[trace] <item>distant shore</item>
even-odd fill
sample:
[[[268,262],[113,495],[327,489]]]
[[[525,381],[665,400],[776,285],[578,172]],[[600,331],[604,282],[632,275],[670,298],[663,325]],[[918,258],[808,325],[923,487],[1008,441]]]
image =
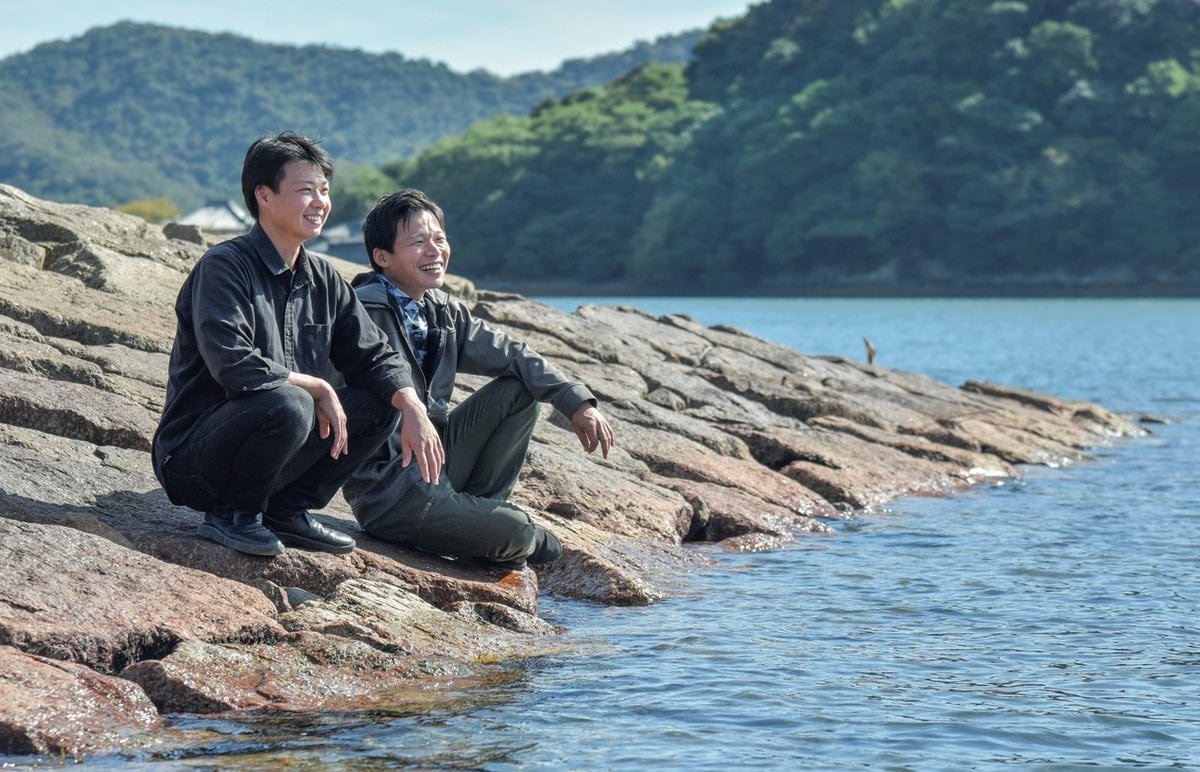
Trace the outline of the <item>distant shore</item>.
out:
[[[558,280],[536,281],[506,281],[497,278],[475,277],[465,273],[477,285],[499,292],[507,292],[532,297],[580,296],[601,297],[724,297],[901,298],[977,298],[994,297],[1017,298],[1177,298],[1200,297],[1200,283],[1177,283],[1101,284],[1031,283],[1009,282],[999,280],[973,284],[880,282],[852,282],[832,284],[804,285],[788,283],[760,289],[743,289],[718,293],[696,288],[674,286],[669,287],[622,282],[592,283]]]
[[[1015,275],[976,277],[970,279],[913,280],[864,276],[832,277],[826,275],[816,279],[806,276],[775,274],[761,286],[717,291],[680,283],[664,284],[627,281],[590,282],[563,278],[528,280],[496,275],[489,276],[472,272],[469,258],[451,262],[454,273],[493,291],[532,297],[546,296],[639,297],[721,297],[968,298],[998,297],[1015,298],[1140,298],[1200,297],[1200,277],[1165,277],[1149,280],[1077,277],[1069,278],[1049,274],[1037,277]],[[321,253],[342,258],[370,270],[357,243],[329,245]]]

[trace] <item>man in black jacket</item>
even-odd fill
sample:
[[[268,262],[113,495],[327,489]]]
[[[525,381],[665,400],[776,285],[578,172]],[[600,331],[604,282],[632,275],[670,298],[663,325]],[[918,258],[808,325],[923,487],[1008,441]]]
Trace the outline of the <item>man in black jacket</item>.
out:
[[[200,534],[249,555],[278,555],[286,545],[336,553],[352,552],[356,542],[344,533],[326,528],[307,512],[326,505],[357,464],[366,460],[395,429],[398,409],[404,416],[401,445],[427,479],[438,479],[444,454],[441,443],[419,400],[404,360],[392,351],[349,287],[330,264],[306,252],[302,243],[318,235],[330,214],[329,183],[333,166],[319,145],[295,133],[257,139],[246,152],[242,174],[243,198],[257,222],[249,233],[215,246],[199,260],[181,288],[176,305],[177,331],[170,359],[166,403],[151,449],[155,472],[172,502],[205,512]],[[322,376],[332,363],[348,383],[336,391]]]
[[[398,431],[347,481],[343,492],[361,526],[371,534],[437,554],[487,560],[511,568],[553,560],[562,552],[558,539],[507,500],[515,486],[538,415],[539,402],[548,402],[569,419],[586,452],[599,448],[605,458],[615,442],[612,427],[598,409],[596,397],[581,383],[573,382],[531,348],[473,317],[467,307],[442,290],[451,251],[441,209],[421,192],[409,188],[382,198],[363,222],[364,242],[374,271],[355,278],[354,288],[368,313],[407,362],[410,376],[427,408],[428,417],[441,432],[445,456],[444,472],[435,482],[418,475],[400,438],[409,414],[405,413]],[[451,411],[449,404],[458,372],[495,378]]]

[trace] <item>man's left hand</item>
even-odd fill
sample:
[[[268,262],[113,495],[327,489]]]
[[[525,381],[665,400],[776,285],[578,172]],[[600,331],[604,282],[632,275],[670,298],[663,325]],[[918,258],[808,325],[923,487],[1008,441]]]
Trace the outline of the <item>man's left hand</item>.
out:
[[[590,453],[599,447],[604,458],[608,457],[609,449],[616,445],[614,432],[609,422],[601,413],[598,408],[585,402],[575,412],[571,420],[575,432],[586,452]]]

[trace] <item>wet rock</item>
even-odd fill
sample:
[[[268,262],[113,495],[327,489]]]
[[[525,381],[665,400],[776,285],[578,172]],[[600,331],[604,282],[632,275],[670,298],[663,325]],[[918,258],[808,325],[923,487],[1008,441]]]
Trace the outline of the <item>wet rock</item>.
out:
[[[795,509],[767,501],[743,489],[710,483],[675,479],[664,479],[663,483],[687,498],[697,512],[696,531],[690,539],[694,541],[719,542],[736,551],[748,551],[751,544],[769,545],[762,549],[775,549],[793,540],[799,534],[830,534],[834,529],[821,519],[798,513]],[[831,507],[820,509],[824,518],[836,518],[836,511]],[[756,541],[741,538],[752,534],[772,538]]]
[[[35,754],[59,757],[71,757],[143,743],[149,740],[146,733],[162,725],[159,713],[142,689],[130,681],[100,674],[80,664],[29,654],[9,645],[0,645],[0,754]]]
[[[139,661],[125,668],[119,676],[139,685],[161,713],[214,713],[255,710],[304,711],[309,710],[367,710],[398,706],[426,681],[466,679],[473,673],[464,663],[427,652],[420,656],[382,651],[366,643],[318,633],[305,632],[288,635],[271,644],[185,642],[164,658]]]
[[[363,579],[346,580],[328,599],[308,598],[278,620],[291,633],[270,644],[185,642],[163,658],[136,662],[120,674],[142,686],[161,712],[205,713],[269,708],[276,710],[368,710],[397,704],[430,679],[466,680],[479,670],[475,665],[527,655],[536,649],[531,636],[548,636],[556,631],[546,623],[498,603],[457,603],[443,610],[388,582]]]
[[[425,651],[455,652],[458,659],[469,661],[515,653],[530,643],[523,637],[514,637],[511,630],[515,627],[544,634],[554,632],[550,626],[536,624],[532,614],[507,607],[504,626],[494,629],[488,624],[478,624],[491,612],[476,613],[474,609],[501,606],[497,603],[453,603],[448,612],[391,583],[366,579],[353,579],[342,583],[328,599],[311,601],[280,617],[280,623],[291,632],[312,631],[364,642],[382,651],[402,652]],[[518,613],[530,617],[530,621],[518,621]]]
[[[613,605],[646,605],[664,597],[686,571],[704,565],[708,560],[698,553],[670,543],[617,536],[581,521],[566,520],[544,512],[539,521],[558,535],[565,548],[560,560],[537,567],[539,581],[544,590],[558,596]]]

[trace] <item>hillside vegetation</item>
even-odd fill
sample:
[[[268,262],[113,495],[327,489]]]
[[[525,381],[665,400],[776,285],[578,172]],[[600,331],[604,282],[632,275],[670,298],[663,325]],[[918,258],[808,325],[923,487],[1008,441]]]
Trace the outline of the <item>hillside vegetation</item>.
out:
[[[255,136],[288,128],[322,138],[344,174],[334,184],[360,185],[380,163],[408,156],[443,136],[460,133],[475,121],[505,114],[524,115],[544,99],[605,82],[647,60],[685,62],[700,32],[688,32],[638,44],[628,50],[601,57],[566,61],[558,70],[503,78],[481,70],[462,74],[428,61],[333,47],[270,45],[229,34],[212,34],[125,21],[0,60],[0,180],[44,198],[108,206],[134,201],[165,198],[186,209],[212,198],[240,197],[238,177],[245,148]]]
[[[1200,1],[1195,0],[771,0],[707,31],[670,37],[607,57],[569,62],[556,71],[503,79],[482,71],[460,74],[430,62],[333,48],[263,45],[242,38],[124,23],[0,61],[0,179],[47,198],[110,205],[138,200],[142,209],[238,196],[237,174],[248,139],[289,127],[321,137],[339,165],[333,185],[338,221],[360,216],[378,196],[404,184],[424,188],[447,209],[456,270],[482,283],[528,292],[711,293],[1177,293],[1200,293]]]
[[[425,187],[447,210],[459,269],[480,281],[526,288],[710,293],[839,291],[924,292],[1197,292],[1200,282],[1200,4],[1193,0],[773,0],[709,31],[687,67],[648,65],[611,83],[544,103],[528,117],[489,120],[408,160],[384,166],[393,183]]]

